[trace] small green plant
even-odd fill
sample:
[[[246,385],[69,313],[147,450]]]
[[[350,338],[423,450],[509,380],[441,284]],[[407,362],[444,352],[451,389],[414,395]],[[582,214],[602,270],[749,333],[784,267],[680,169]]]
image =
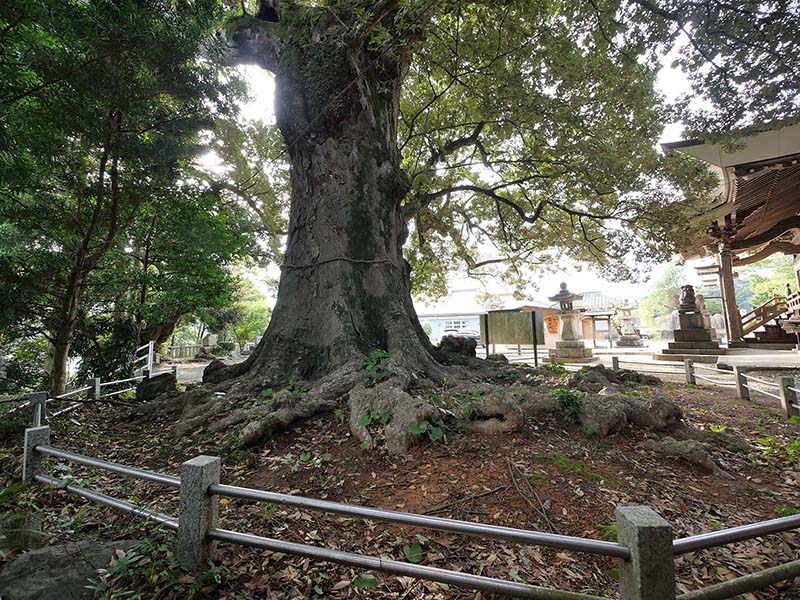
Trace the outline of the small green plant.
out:
[[[360,590],[370,588],[378,585],[379,581],[376,577],[368,574],[363,574],[356,577],[353,582],[356,588]]]
[[[555,363],[545,364],[544,368],[555,375],[559,377],[564,378],[568,377],[568,372],[566,368],[561,364]]]
[[[554,390],[553,394],[558,401],[563,415],[566,421],[572,424],[578,424],[582,405],[582,400],[585,396],[583,392],[560,388]]]
[[[725,431],[728,427],[724,425],[710,425],[709,430],[715,433],[721,433]]]
[[[800,416],[796,415],[792,415],[786,420],[791,424],[800,424]]]
[[[390,359],[390,354],[384,350],[374,349],[364,359],[363,364],[365,375],[364,380],[364,384],[371,387],[395,374],[388,366]]]
[[[764,456],[794,465],[800,464],[800,440],[795,439],[786,441],[780,440],[774,436],[759,438],[757,441],[761,448],[762,453]]]
[[[416,564],[421,563],[423,559],[422,555],[423,551],[421,544],[415,542],[415,543],[403,545],[402,547],[402,551],[406,559],[410,562]]]
[[[286,389],[292,393],[295,396],[301,399],[305,398],[308,393],[308,389],[301,384],[297,382],[292,378],[289,382]]]
[[[597,528],[603,538],[608,541],[615,542],[618,540],[618,523],[611,523],[609,524],[601,524],[597,526]]]
[[[571,458],[563,454],[553,452],[547,456],[535,457],[541,462],[546,462],[551,461],[559,470],[573,473],[581,478],[598,483],[602,482],[608,487],[617,488],[622,487],[623,483],[619,480],[595,472],[590,462]]]
[[[123,552],[116,555],[109,567],[98,570],[96,578],[91,580],[89,588],[95,591],[94,597],[103,600],[137,599],[159,597],[173,597],[192,598],[212,593],[216,585],[220,583],[227,568],[223,566],[212,566],[191,578],[190,584],[183,577],[185,571],[176,558],[172,550],[172,544],[166,540],[146,539]]]
[[[409,423],[408,428],[409,432],[415,435],[427,435],[430,441],[434,443],[441,441],[444,437],[444,424],[442,418],[435,418],[430,421],[426,420],[419,422],[413,422]]]
[[[780,506],[775,508],[775,514],[781,517],[785,517],[800,514],[800,510],[793,507]]]
[[[374,423],[379,423],[386,426],[391,419],[393,414],[388,412],[382,413],[376,410],[373,410],[368,413],[360,417],[358,421],[358,426],[367,427]]]

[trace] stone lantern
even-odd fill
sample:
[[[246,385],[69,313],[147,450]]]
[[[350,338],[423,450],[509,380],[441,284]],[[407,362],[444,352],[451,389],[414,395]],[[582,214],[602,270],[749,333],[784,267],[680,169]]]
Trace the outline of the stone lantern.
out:
[[[633,311],[634,307],[626,300],[617,310],[620,316],[621,337],[617,342],[617,347],[643,347],[643,342],[640,336],[635,329],[634,322]]]
[[[586,309],[575,309],[573,303],[578,300],[582,300],[583,296],[569,291],[566,283],[561,283],[559,293],[548,300],[559,303],[560,335],[555,349],[551,349],[549,358],[550,362],[589,362],[592,358],[592,350],[585,347],[581,333],[580,315]]]

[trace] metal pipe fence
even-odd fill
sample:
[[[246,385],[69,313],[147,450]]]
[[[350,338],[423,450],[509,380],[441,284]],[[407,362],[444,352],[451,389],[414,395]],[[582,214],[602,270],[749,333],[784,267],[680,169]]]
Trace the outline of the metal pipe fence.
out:
[[[91,384],[76,389],[57,396],[52,396],[44,391],[34,392],[28,395],[28,400],[10,409],[6,414],[12,414],[26,408],[32,409],[32,426],[37,427],[46,423],[48,419],[48,408],[50,404],[62,402],[71,402],[70,405],[49,415],[50,419],[70,413],[79,407],[82,403],[93,402],[107,403],[114,402],[120,404],[119,400],[109,400],[116,397],[136,390],[136,386],[130,386],[102,393],[103,389],[141,381],[164,373],[171,372],[177,376],[177,366],[157,372],[153,372],[145,369],[139,374],[132,377],[102,382],[100,378],[91,378]],[[78,397],[85,394],[85,398]],[[150,344],[143,347],[150,347]]]
[[[291,506],[304,509],[387,522],[397,523],[431,529],[503,540],[516,543],[551,547],[627,559],[630,559],[630,551],[623,545],[612,542],[552,534],[443,518],[362,506],[345,504],[323,500],[226,485],[214,484],[209,487],[209,493],[225,497],[245,499]]]
[[[23,479],[53,486],[85,499],[145,518],[177,532],[176,550],[179,560],[190,569],[201,568],[212,555],[214,542],[232,543],[397,575],[429,580],[510,597],[543,600],[601,600],[599,596],[553,589],[458,571],[275,539],[221,528],[218,522],[218,503],[221,496],[293,506],[297,508],[477,536],[481,538],[544,546],[614,557],[619,560],[621,598],[628,600],[676,600],[674,556],[800,528],[800,514],[701,534],[673,540],[671,525],[647,507],[619,507],[616,512],[620,541],[616,543],[407,513],[219,484],[220,458],[202,456],[183,463],[179,478],[86,456],[50,446],[50,429],[46,426],[26,430],[24,448]],[[102,493],[51,477],[46,471],[48,456],[164,485],[180,491],[179,516],[175,518]],[[800,575],[799,560],[677,596],[681,600],[728,598]]]

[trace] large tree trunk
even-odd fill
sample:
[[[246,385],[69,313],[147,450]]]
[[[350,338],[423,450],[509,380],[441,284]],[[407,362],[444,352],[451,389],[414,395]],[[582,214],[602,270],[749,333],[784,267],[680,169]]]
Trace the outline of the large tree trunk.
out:
[[[276,305],[267,331],[253,355],[245,362],[215,376],[213,380],[245,374],[267,378],[316,378],[345,364],[363,360],[364,355],[378,348],[390,352],[395,360],[420,375],[435,367],[429,340],[420,325],[411,302],[409,268],[401,250],[408,233],[400,205],[409,188],[396,143],[400,85],[405,69],[400,58],[377,57],[343,42],[343,31],[330,23],[307,40],[293,38],[283,47],[276,71],[276,120],[287,144],[291,167],[291,206],[288,239]]]

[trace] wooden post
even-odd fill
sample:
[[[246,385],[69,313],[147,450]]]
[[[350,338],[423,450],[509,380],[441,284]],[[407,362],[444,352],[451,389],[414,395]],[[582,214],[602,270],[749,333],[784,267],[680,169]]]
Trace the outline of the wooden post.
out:
[[[696,384],[695,374],[694,376],[693,360],[691,359],[685,359],[684,362],[686,382],[688,384]]]
[[[744,400],[750,400],[750,392],[745,375],[745,371],[738,366],[734,366],[733,371],[735,379],[738,398]]]
[[[484,327],[486,336],[485,347],[485,357],[488,358],[489,354],[490,335],[489,326],[489,316],[486,312],[482,317],[484,323]]]
[[[92,399],[96,400],[100,398],[101,394],[101,378],[96,377],[91,380],[92,389],[90,393]]]
[[[672,546],[673,542],[672,525],[646,506],[617,507],[618,541],[630,549],[631,557],[628,561],[620,560],[619,576],[620,590],[620,600],[674,600],[676,596],[674,558]]]
[[[615,356],[612,356],[612,368],[615,372],[616,371],[620,370],[619,363],[619,357]]]
[[[736,302],[732,263],[732,256],[729,248],[725,245],[721,244],[719,250],[719,261],[723,307],[728,325],[729,333],[728,345],[730,346],[731,342],[741,341],[743,336],[741,316]]]
[[[795,385],[794,378],[790,376],[781,376],[779,380],[780,387],[779,392],[781,399],[781,403],[784,415],[787,418],[794,416],[800,415],[800,410],[796,407],[797,403],[797,394],[794,390]]]

